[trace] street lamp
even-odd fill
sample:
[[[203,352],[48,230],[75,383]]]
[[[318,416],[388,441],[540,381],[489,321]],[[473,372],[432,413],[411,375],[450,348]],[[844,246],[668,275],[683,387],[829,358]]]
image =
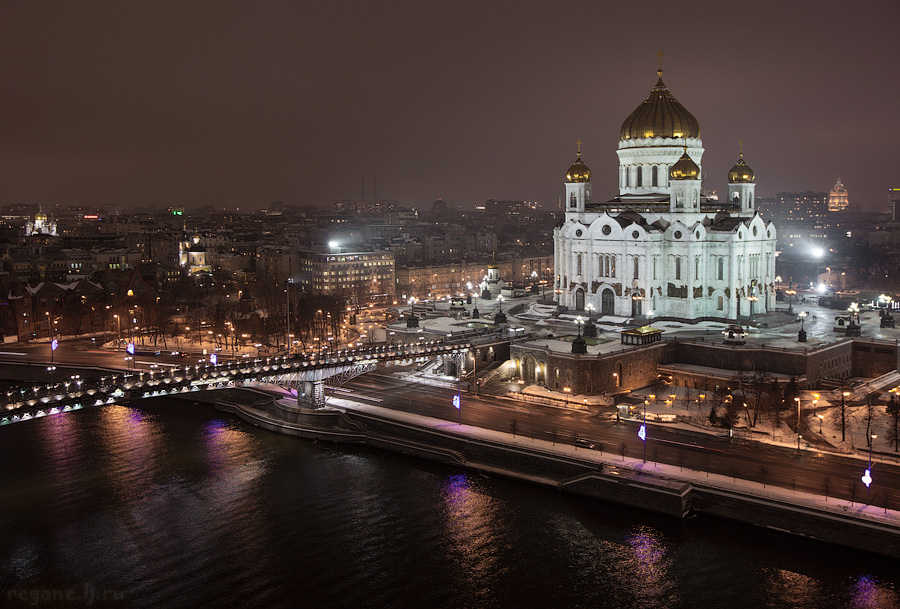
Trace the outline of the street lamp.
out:
[[[585,305],[585,307],[588,312],[589,316],[588,320],[592,322],[592,314],[594,307],[594,305],[589,303]]]
[[[617,372],[615,372],[613,373],[614,381],[614,386],[617,390],[619,386],[619,376]]]
[[[577,327],[577,332],[579,339],[581,336],[581,328],[584,323],[584,319],[580,316],[576,316],[575,322]]]
[[[822,433],[822,425],[824,418],[824,416],[820,414],[818,414],[816,415],[820,422],[820,436]]]
[[[808,314],[806,311],[802,311],[798,314],[801,320],[801,328],[798,334],[798,342],[807,342],[807,334],[804,328],[804,321]]]
[[[648,400],[645,399],[644,402],[643,415],[643,419],[641,427],[639,428],[638,435],[641,440],[643,444],[643,461],[646,462],[646,440],[647,436],[646,421],[646,411]]]
[[[571,392],[571,388],[569,387],[565,387],[564,386],[563,391],[565,395],[565,404],[567,408],[569,401],[569,396]]]
[[[795,397],[794,399],[797,403],[797,427],[796,427],[798,434],[800,429],[801,411],[801,401],[800,397]]]
[[[789,286],[785,293],[788,297],[789,303],[788,313],[790,314],[793,312],[792,307],[792,297],[796,294],[796,290],[792,289],[792,283],[793,282],[789,281]]]
[[[753,308],[754,302],[758,301],[758,296],[754,294],[749,295],[747,299],[750,303],[750,322],[754,321]]]
[[[802,435],[799,435],[798,433],[797,446],[797,450],[799,453],[800,449],[800,440],[802,439]]]

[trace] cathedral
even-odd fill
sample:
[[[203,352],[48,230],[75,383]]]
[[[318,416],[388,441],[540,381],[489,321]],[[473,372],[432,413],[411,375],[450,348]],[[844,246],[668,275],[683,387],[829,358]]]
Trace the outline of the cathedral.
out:
[[[566,173],[565,218],[554,228],[555,282],[560,304],[574,310],[630,318],[665,317],[684,319],[710,318],[731,319],[746,318],[775,309],[775,253],[776,231],[773,223],[764,221],[755,210],[755,175],[743,158],[743,152],[728,174],[727,196],[724,201],[705,196],[701,188],[703,148],[698,121],[677,101],[663,82],[661,64],[658,81],[644,101],[626,118],[621,128],[617,153],[619,160],[619,194],[606,202],[592,202],[591,172],[582,159],[580,141],[575,162]]]

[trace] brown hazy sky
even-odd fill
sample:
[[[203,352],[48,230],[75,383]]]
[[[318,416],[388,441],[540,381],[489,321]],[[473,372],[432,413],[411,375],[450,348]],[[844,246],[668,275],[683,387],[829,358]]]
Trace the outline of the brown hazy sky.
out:
[[[615,195],[618,133],[623,119],[642,101],[656,81],[657,47],[663,47],[666,85],[701,124],[706,186],[722,190],[743,138],[746,161],[756,171],[758,196],[787,190],[828,190],[840,175],[856,203],[884,202],[887,188],[900,186],[900,43],[900,3],[895,1],[833,2],[548,2],[296,1],[62,2],[8,1],[0,7],[0,203],[95,203],[212,205],[253,209],[274,200],[304,204],[359,197],[362,177],[370,197],[372,177],[378,177],[378,195],[408,205],[428,205],[438,197],[468,206],[489,198],[536,200],[554,207],[579,137],[584,141],[584,159],[594,172],[595,198]]]

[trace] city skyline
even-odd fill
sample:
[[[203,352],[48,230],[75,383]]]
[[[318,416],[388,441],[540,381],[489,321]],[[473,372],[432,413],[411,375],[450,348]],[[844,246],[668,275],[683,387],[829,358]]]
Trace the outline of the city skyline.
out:
[[[104,3],[76,7],[62,3],[14,6],[0,27],[0,112],[4,125],[0,146],[0,204],[141,204],[259,208],[277,199],[289,204],[318,204],[361,196],[370,197],[376,177],[379,197],[421,207],[438,198],[468,207],[490,198],[535,200],[552,209],[564,191],[564,173],[575,157],[575,141],[583,140],[583,159],[592,168],[595,200],[616,195],[615,147],[622,122],[656,83],[657,49],[663,48],[663,79],[673,94],[699,121],[706,151],[705,187],[722,192],[742,141],[746,160],[757,174],[757,196],[774,197],[779,191],[828,191],[840,177],[854,203],[880,210],[896,183],[889,137],[900,125],[890,102],[899,85],[883,67],[895,65],[899,53],[891,41],[900,19],[900,8],[883,1],[855,13],[836,3],[818,4],[815,14],[802,7],[762,2],[751,11],[701,2],[692,9],[653,2],[640,14],[625,6],[572,5],[564,12],[535,3],[427,7],[402,1],[372,6],[358,2],[313,7],[282,5],[253,11],[238,2],[139,5]]]

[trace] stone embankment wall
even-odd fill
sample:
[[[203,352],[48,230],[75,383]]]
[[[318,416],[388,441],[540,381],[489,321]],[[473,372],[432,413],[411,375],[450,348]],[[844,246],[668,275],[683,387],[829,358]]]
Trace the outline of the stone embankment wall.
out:
[[[554,487],[566,491],[681,518],[693,513],[728,519],[840,545],[900,558],[900,529],[848,513],[829,511],[744,491],[663,477],[515,444],[472,438],[447,431],[413,424],[358,411],[308,410],[286,408],[293,420],[289,422],[279,418],[285,409],[276,409],[274,399],[261,393],[248,399],[248,391],[239,389],[188,394],[184,399],[209,402],[255,425],[277,432],[309,439],[362,444],[416,457]]]

